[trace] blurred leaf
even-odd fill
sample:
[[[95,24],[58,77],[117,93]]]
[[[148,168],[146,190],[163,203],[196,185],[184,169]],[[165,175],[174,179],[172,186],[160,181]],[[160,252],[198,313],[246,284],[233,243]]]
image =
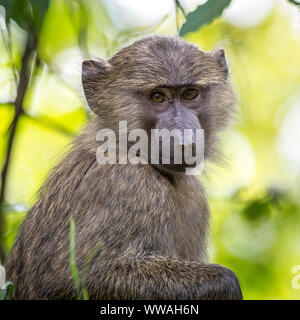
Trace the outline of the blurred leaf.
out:
[[[184,9],[179,0],[175,0],[176,5],[185,17],[186,17],[186,13]]]
[[[268,217],[270,214],[270,204],[268,200],[264,198],[262,199],[256,199],[248,204],[244,209],[242,212],[243,217],[244,217],[250,221],[256,221],[263,217]]]
[[[268,218],[271,214],[272,208],[276,208],[280,210],[280,206],[282,201],[286,202],[287,198],[283,191],[275,187],[271,187],[267,189],[266,193],[263,197],[259,197],[248,202],[248,203],[242,212],[243,217],[251,221],[258,221],[262,218]],[[236,194],[234,197],[237,198]]]
[[[195,31],[202,26],[211,22],[222,14],[225,8],[228,7],[232,0],[209,0],[204,4],[199,6],[192,12],[187,15],[186,21],[183,25],[179,33],[181,37],[190,32]]]
[[[12,282],[8,281],[9,282],[6,282],[4,286],[0,289],[0,300],[6,300],[4,299],[11,300],[12,296],[13,296],[14,286]]]
[[[4,217],[4,226],[3,239],[3,243],[4,249],[6,254],[8,254],[11,247],[14,241],[15,237],[18,232],[26,213],[22,212],[11,211],[9,212],[5,212]]]
[[[18,23],[20,27],[21,27],[26,30],[30,29],[29,28],[29,20],[30,22],[32,16],[31,7],[30,3],[26,0],[0,0],[0,5],[2,5],[5,9],[6,16],[6,20],[8,23],[9,19],[12,19]]]
[[[41,27],[44,15],[48,8],[49,4],[49,0],[0,0],[0,4],[5,8],[6,14],[6,21],[8,22],[10,18],[17,22],[20,27],[27,31],[34,31],[38,36]]]
[[[0,5],[4,7],[5,9],[6,15],[6,19],[8,22],[9,17],[13,16],[12,15],[12,13],[14,2],[14,0],[0,0]]]
[[[300,1],[294,0],[289,0],[287,1],[297,6],[300,6]]]
[[[274,204],[272,205],[276,205],[280,204],[280,201],[287,201],[288,199],[288,198],[285,192],[279,188],[274,186],[267,189],[267,194],[270,200],[270,203]]]
[[[1,205],[1,210],[4,214],[9,213],[13,213],[11,212],[17,213],[24,212],[29,210],[28,206],[25,204],[19,203],[15,204],[5,203]]]
[[[39,32],[41,28],[44,16],[49,6],[49,0],[30,0],[30,1],[32,8],[32,16],[34,25],[37,31]]]
[[[169,14],[167,14],[155,25],[154,26],[138,27],[131,28],[124,30],[117,34],[118,44],[118,46],[123,45],[128,42],[132,39],[140,37],[143,35],[149,34],[159,27],[169,18]]]
[[[33,6],[33,8],[38,9],[39,13],[43,15],[47,11],[49,4],[49,0],[30,0],[30,1]]]

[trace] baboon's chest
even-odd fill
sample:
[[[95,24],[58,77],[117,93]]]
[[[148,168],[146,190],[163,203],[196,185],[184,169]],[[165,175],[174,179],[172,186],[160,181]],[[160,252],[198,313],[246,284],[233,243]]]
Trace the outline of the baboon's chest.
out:
[[[187,207],[177,214],[175,221],[174,230],[174,236],[176,251],[179,257],[185,259],[185,260],[200,261],[204,259],[206,248],[206,237],[208,224],[207,219],[207,213],[202,211],[204,210],[199,206],[195,206],[191,208]]]

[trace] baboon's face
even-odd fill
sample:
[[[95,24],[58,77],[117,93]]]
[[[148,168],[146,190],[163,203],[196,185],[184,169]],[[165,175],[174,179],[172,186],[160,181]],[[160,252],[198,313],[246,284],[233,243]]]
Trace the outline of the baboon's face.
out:
[[[117,122],[121,120],[127,120],[129,129],[141,128],[146,130],[150,134],[150,129],[166,129],[170,131],[177,129],[182,132],[186,129],[196,130],[203,129],[205,137],[205,156],[212,156],[214,152],[214,142],[218,131],[223,128],[228,121],[233,109],[233,96],[227,77],[228,72],[223,49],[213,53],[204,53],[196,47],[174,38],[152,37],[137,42],[121,50],[108,61],[84,61],[83,66],[83,86],[87,100],[92,110],[102,118],[107,120],[107,124],[112,127],[117,128]],[[183,161],[181,165],[172,165],[172,149],[171,151],[171,166],[168,167],[174,170],[183,170],[186,165]],[[188,143],[194,148],[196,143],[194,133]],[[183,149],[185,144],[182,139]]]
[[[188,164],[184,156],[187,148],[190,148],[190,155],[196,156],[196,144],[197,146],[196,136],[197,130],[203,128],[200,121],[201,107],[206,95],[206,87],[192,83],[190,84],[183,84],[176,86],[158,86],[144,92],[141,99],[142,103],[146,107],[147,129],[158,129],[162,134],[159,135],[159,164],[164,166],[165,169],[178,171],[182,171],[187,167],[194,167],[199,163],[202,158],[199,153],[203,152],[199,148],[203,148],[203,146],[198,146],[198,161],[194,161]],[[154,155],[157,151],[149,145],[149,156]],[[191,129],[189,137],[184,129]],[[176,151],[178,159],[176,159]]]

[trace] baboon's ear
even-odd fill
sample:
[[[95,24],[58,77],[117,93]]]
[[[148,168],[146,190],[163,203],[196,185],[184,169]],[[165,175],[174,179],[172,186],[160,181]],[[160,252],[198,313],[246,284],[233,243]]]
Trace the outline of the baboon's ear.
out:
[[[97,60],[87,60],[83,61],[82,66],[82,81],[83,85],[84,85],[91,81],[94,81],[103,77],[107,76],[108,72],[109,64],[108,62],[104,60],[99,59]]]
[[[82,84],[84,91],[86,99],[91,109],[96,113],[98,108],[97,105],[97,93],[99,90],[100,86],[104,81],[107,77],[109,73],[109,69],[110,65],[107,61],[99,59],[100,60],[87,60],[83,61],[82,66]]]
[[[225,53],[223,49],[219,49],[219,50],[213,53],[213,55],[217,61],[217,62],[222,69],[223,72],[226,80],[227,77],[228,75],[228,68],[225,57]]]

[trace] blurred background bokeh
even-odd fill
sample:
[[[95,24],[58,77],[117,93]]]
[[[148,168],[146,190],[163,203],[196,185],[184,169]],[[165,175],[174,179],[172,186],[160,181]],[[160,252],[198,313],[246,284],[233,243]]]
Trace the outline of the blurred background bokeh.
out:
[[[233,0],[220,17],[192,32],[185,34],[184,39],[197,45],[207,52],[216,46],[225,48],[232,78],[238,98],[240,111],[236,123],[221,137],[228,163],[221,166],[206,164],[207,173],[203,178],[206,185],[212,212],[212,230],[210,238],[210,261],[223,264],[234,270],[238,276],[246,299],[300,299],[300,281],[295,281],[297,276],[295,266],[300,265],[300,8],[296,1],[280,0]],[[34,24],[28,24],[18,16],[18,11],[11,7],[11,19],[6,23],[4,7],[0,7],[0,166],[2,171],[1,184],[0,240],[2,255],[7,255],[17,234],[20,223],[37,198],[37,191],[53,166],[68,149],[70,143],[89,118],[89,110],[84,99],[80,80],[82,59],[98,57],[108,58],[120,48],[140,37],[151,34],[176,35],[184,21],[184,15],[205,2],[200,0],[55,0],[45,1],[29,0],[35,4]],[[10,4],[17,2],[21,13],[28,0],[0,0],[8,10]],[[23,63],[27,63],[29,78],[22,81]]]

